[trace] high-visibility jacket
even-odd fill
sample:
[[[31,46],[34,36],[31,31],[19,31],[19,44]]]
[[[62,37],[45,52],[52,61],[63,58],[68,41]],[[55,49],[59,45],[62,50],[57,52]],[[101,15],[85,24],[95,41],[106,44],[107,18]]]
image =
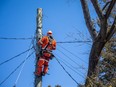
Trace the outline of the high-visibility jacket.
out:
[[[56,48],[56,41],[53,39],[50,41],[48,36],[45,36],[41,38],[38,42],[39,46],[40,44],[43,50],[44,49],[50,51],[57,49]]]

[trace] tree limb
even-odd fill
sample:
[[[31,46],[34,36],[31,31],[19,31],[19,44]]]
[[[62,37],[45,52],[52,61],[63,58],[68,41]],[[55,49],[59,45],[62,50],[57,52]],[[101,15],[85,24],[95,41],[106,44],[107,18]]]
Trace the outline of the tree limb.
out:
[[[107,26],[107,20],[105,19],[104,18],[101,22],[100,32],[99,33],[97,38],[98,40],[100,36],[102,40],[106,39]]]
[[[102,9],[102,11],[109,5],[111,1],[109,1],[109,3],[108,1]]]
[[[98,73],[98,68],[97,68],[97,65],[100,58],[100,55],[102,50],[106,42],[101,42],[101,38],[99,37],[100,38],[94,42],[91,49],[91,51],[89,56],[89,66],[88,66],[88,73],[87,73],[87,77],[88,77],[86,80],[86,82],[85,82],[85,87],[89,87],[89,85],[90,83],[89,83],[89,79],[87,79],[92,77],[93,78],[97,76],[97,73]],[[93,76],[93,77],[92,76]],[[95,79],[96,80],[96,79]],[[93,87],[93,86],[92,86]]]
[[[93,34],[93,30],[95,30],[92,24],[92,23],[88,7],[86,0],[80,0],[82,5],[84,15],[86,23],[87,26],[91,36],[92,37],[94,42],[93,42],[91,50],[89,57],[89,61],[88,72],[87,76],[90,77],[93,75],[95,75],[96,77],[97,73],[97,69],[98,71],[97,66],[98,62],[100,58],[102,49],[103,49],[105,44],[106,44],[107,40],[106,39],[107,37],[108,41],[116,30],[116,17],[113,24],[109,32],[108,33],[107,35],[107,20],[102,13],[102,12],[98,4],[98,1],[96,0],[91,0],[91,2],[92,2],[97,14],[98,14],[99,19],[101,20],[100,23],[101,24],[100,29],[99,35],[98,35],[94,33]],[[107,15],[109,14],[110,16],[111,11],[109,10],[110,12],[108,12]],[[86,84],[88,80],[86,78]],[[111,7],[107,8],[109,9],[110,8],[111,10]],[[90,86],[85,86],[88,87]]]
[[[98,16],[101,21],[104,17],[102,13],[102,12],[101,8],[100,8],[97,0],[91,0],[92,3]]]
[[[116,15],[115,18],[110,30],[107,35],[106,40],[107,41],[111,40],[110,39],[116,31]]]
[[[107,28],[106,29],[107,23],[107,19],[105,19],[103,14],[101,8],[100,8],[97,0],[91,0],[92,3],[99,18],[100,22],[100,26],[101,24],[100,28],[101,26],[100,31],[100,32],[98,36],[102,37],[102,39],[106,38],[106,34]],[[98,38],[98,37],[97,36],[97,38]]]
[[[89,11],[88,7],[87,2],[86,0],[80,0],[82,5],[83,12],[86,24],[88,29],[93,41],[94,41],[97,36],[97,33],[93,26],[93,23],[92,23]]]
[[[112,0],[109,6],[105,15],[105,17],[107,20],[109,16],[116,2],[116,0]]]
[[[107,21],[112,9],[113,9],[114,3],[115,5],[116,0],[112,0],[110,4],[106,13],[105,18],[102,19],[102,22],[99,23],[101,23],[101,27],[100,32],[98,36],[100,36],[102,40],[106,40],[107,32]]]

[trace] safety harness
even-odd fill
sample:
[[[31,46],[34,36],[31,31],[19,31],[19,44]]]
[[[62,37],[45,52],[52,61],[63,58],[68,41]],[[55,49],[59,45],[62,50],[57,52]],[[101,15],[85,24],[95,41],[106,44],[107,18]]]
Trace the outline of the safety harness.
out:
[[[53,38],[54,37],[50,36],[48,37],[49,41],[48,43],[43,50],[42,48],[40,53],[42,57],[44,52],[45,53],[46,51],[46,53],[50,53],[51,54],[51,58],[50,56],[51,60],[54,55],[52,54],[52,50],[47,50],[48,46],[52,44]]]

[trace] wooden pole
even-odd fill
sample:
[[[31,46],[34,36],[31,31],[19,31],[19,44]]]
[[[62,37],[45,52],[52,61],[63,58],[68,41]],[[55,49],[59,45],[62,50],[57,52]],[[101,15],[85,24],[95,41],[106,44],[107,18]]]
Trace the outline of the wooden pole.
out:
[[[42,38],[42,8],[38,8],[37,11],[37,22],[36,35],[36,54],[39,54],[41,49],[40,48],[37,43],[40,38]],[[42,87],[42,76],[39,77],[35,75],[35,85],[34,83],[35,87]],[[37,63],[39,59],[38,58],[40,58],[40,56],[37,58],[37,57],[36,55],[36,60],[35,73],[37,68]]]

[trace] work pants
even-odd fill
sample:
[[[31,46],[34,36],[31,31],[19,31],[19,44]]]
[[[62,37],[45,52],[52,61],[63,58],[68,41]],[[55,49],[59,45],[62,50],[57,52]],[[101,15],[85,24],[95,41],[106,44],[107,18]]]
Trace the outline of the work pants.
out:
[[[41,56],[37,64],[38,65],[37,70],[37,74],[40,75],[43,73],[46,74],[48,71],[48,66],[49,60],[51,56],[51,54],[47,53],[43,53],[43,54],[42,58]]]
[[[48,71],[48,61],[44,59],[40,59],[38,62],[37,74],[40,75],[42,73],[46,74]]]

